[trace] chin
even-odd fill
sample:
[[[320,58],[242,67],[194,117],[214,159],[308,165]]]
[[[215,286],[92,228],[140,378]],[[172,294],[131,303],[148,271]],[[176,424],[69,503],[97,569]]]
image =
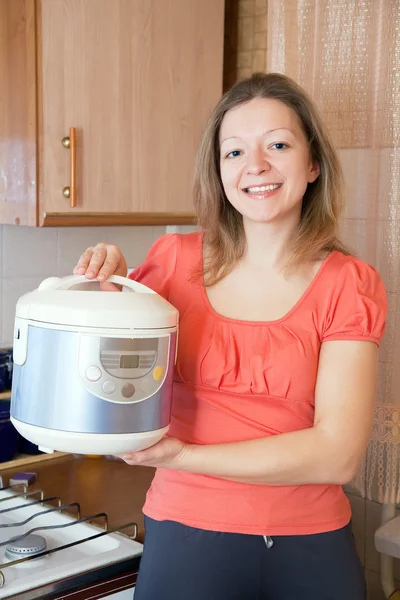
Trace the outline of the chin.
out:
[[[268,214],[262,213],[264,214],[257,213],[259,214],[250,214],[242,213],[243,219],[245,221],[255,223],[263,223],[267,224],[277,220],[278,218],[279,220],[279,215],[273,214],[275,215]]]
[[[297,207],[287,210],[271,210],[270,206],[268,210],[265,206],[264,210],[240,210],[239,212],[242,214],[244,222],[252,223],[265,224],[277,223],[284,224],[294,223],[298,224],[301,217],[301,210]]]

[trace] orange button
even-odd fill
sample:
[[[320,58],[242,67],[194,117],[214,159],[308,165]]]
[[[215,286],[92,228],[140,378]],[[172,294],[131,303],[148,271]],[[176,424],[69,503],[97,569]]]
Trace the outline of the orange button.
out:
[[[153,377],[155,381],[159,381],[163,376],[163,368],[160,366],[156,366],[153,372]]]

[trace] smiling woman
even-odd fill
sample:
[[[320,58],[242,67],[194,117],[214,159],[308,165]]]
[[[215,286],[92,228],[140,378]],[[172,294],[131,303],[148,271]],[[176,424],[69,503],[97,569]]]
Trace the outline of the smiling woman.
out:
[[[211,115],[199,148],[194,188],[194,199],[199,223],[205,232],[210,257],[205,269],[206,280],[211,284],[224,277],[245,252],[246,240],[242,216],[235,203],[235,193],[230,187],[231,175],[240,168],[247,170],[247,180],[240,184],[248,187],[268,182],[285,188],[286,198],[294,191],[301,222],[296,221],[284,263],[294,266],[336,249],[347,253],[346,247],[336,238],[338,219],[343,208],[342,175],[338,158],[315,104],[293,80],[278,73],[256,73],[250,79],[239,82],[224,96]],[[232,159],[239,162],[239,167],[225,167],[225,162]],[[291,175],[285,185],[285,173],[288,169]],[[215,163],[220,163],[220,171],[215,169]],[[224,235],[225,230],[230,231],[230,235]],[[272,158],[277,154],[283,158]],[[278,168],[285,168],[281,174]],[[288,190],[289,185],[296,188]],[[289,200],[292,205],[296,200]]]
[[[340,165],[314,104],[297,84],[281,74],[258,74],[236,85],[222,98],[209,119],[198,151],[194,195],[202,232],[162,236],[151,249],[144,263],[129,275],[167,298],[180,312],[180,330],[169,435],[151,448],[122,457],[128,464],[156,466],[157,471],[144,506],[147,533],[134,600],[235,600],[366,600],[363,576],[351,534],[351,509],[341,486],[353,477],[365,451],[373,420],[379,345],[384,332],[387,306],[386,295],[379,274],[369,265],[349,254],[337,238],[337,223],[342,203]],[[126,264],[118,247],[100,244],[82,254],[75,271],[103,281],[114,272],[126,274]]]
[[[248,221],[271,223],[285,217],[286,226],[292,235],[300,220],[302,208],[302,201],[308,185],[316,180],[319,174],[319,163],[312,160],[307,139],[297,115],[286,105],[277,100],[265,98],[257,98],[226,113],[220,130],[220,171],[224,192],[231,205],[243,216],[244,228]]]

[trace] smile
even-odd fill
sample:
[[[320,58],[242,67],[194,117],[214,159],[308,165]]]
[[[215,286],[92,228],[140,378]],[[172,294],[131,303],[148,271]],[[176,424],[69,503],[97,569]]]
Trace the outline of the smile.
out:
[[[278,184],[273,184],[257,186],[247,187],[249,188],[244,188],[245,193],[255,194],[259,194],[267,192],[271,192],[274,191],[282,186],[282,183],[276,183]]]

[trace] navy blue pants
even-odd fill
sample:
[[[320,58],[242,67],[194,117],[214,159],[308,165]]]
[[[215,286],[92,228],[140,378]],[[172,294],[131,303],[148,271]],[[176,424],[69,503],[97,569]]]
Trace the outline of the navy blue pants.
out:
[[[320,534],[272,537],[272,545],[263,536],[214,532],[197,529],[170,521],[156,521],[145,517],[146,536],[134,600],[365,600],[366,594],[362,568],[356,552],[350,524],[342,529]]]

